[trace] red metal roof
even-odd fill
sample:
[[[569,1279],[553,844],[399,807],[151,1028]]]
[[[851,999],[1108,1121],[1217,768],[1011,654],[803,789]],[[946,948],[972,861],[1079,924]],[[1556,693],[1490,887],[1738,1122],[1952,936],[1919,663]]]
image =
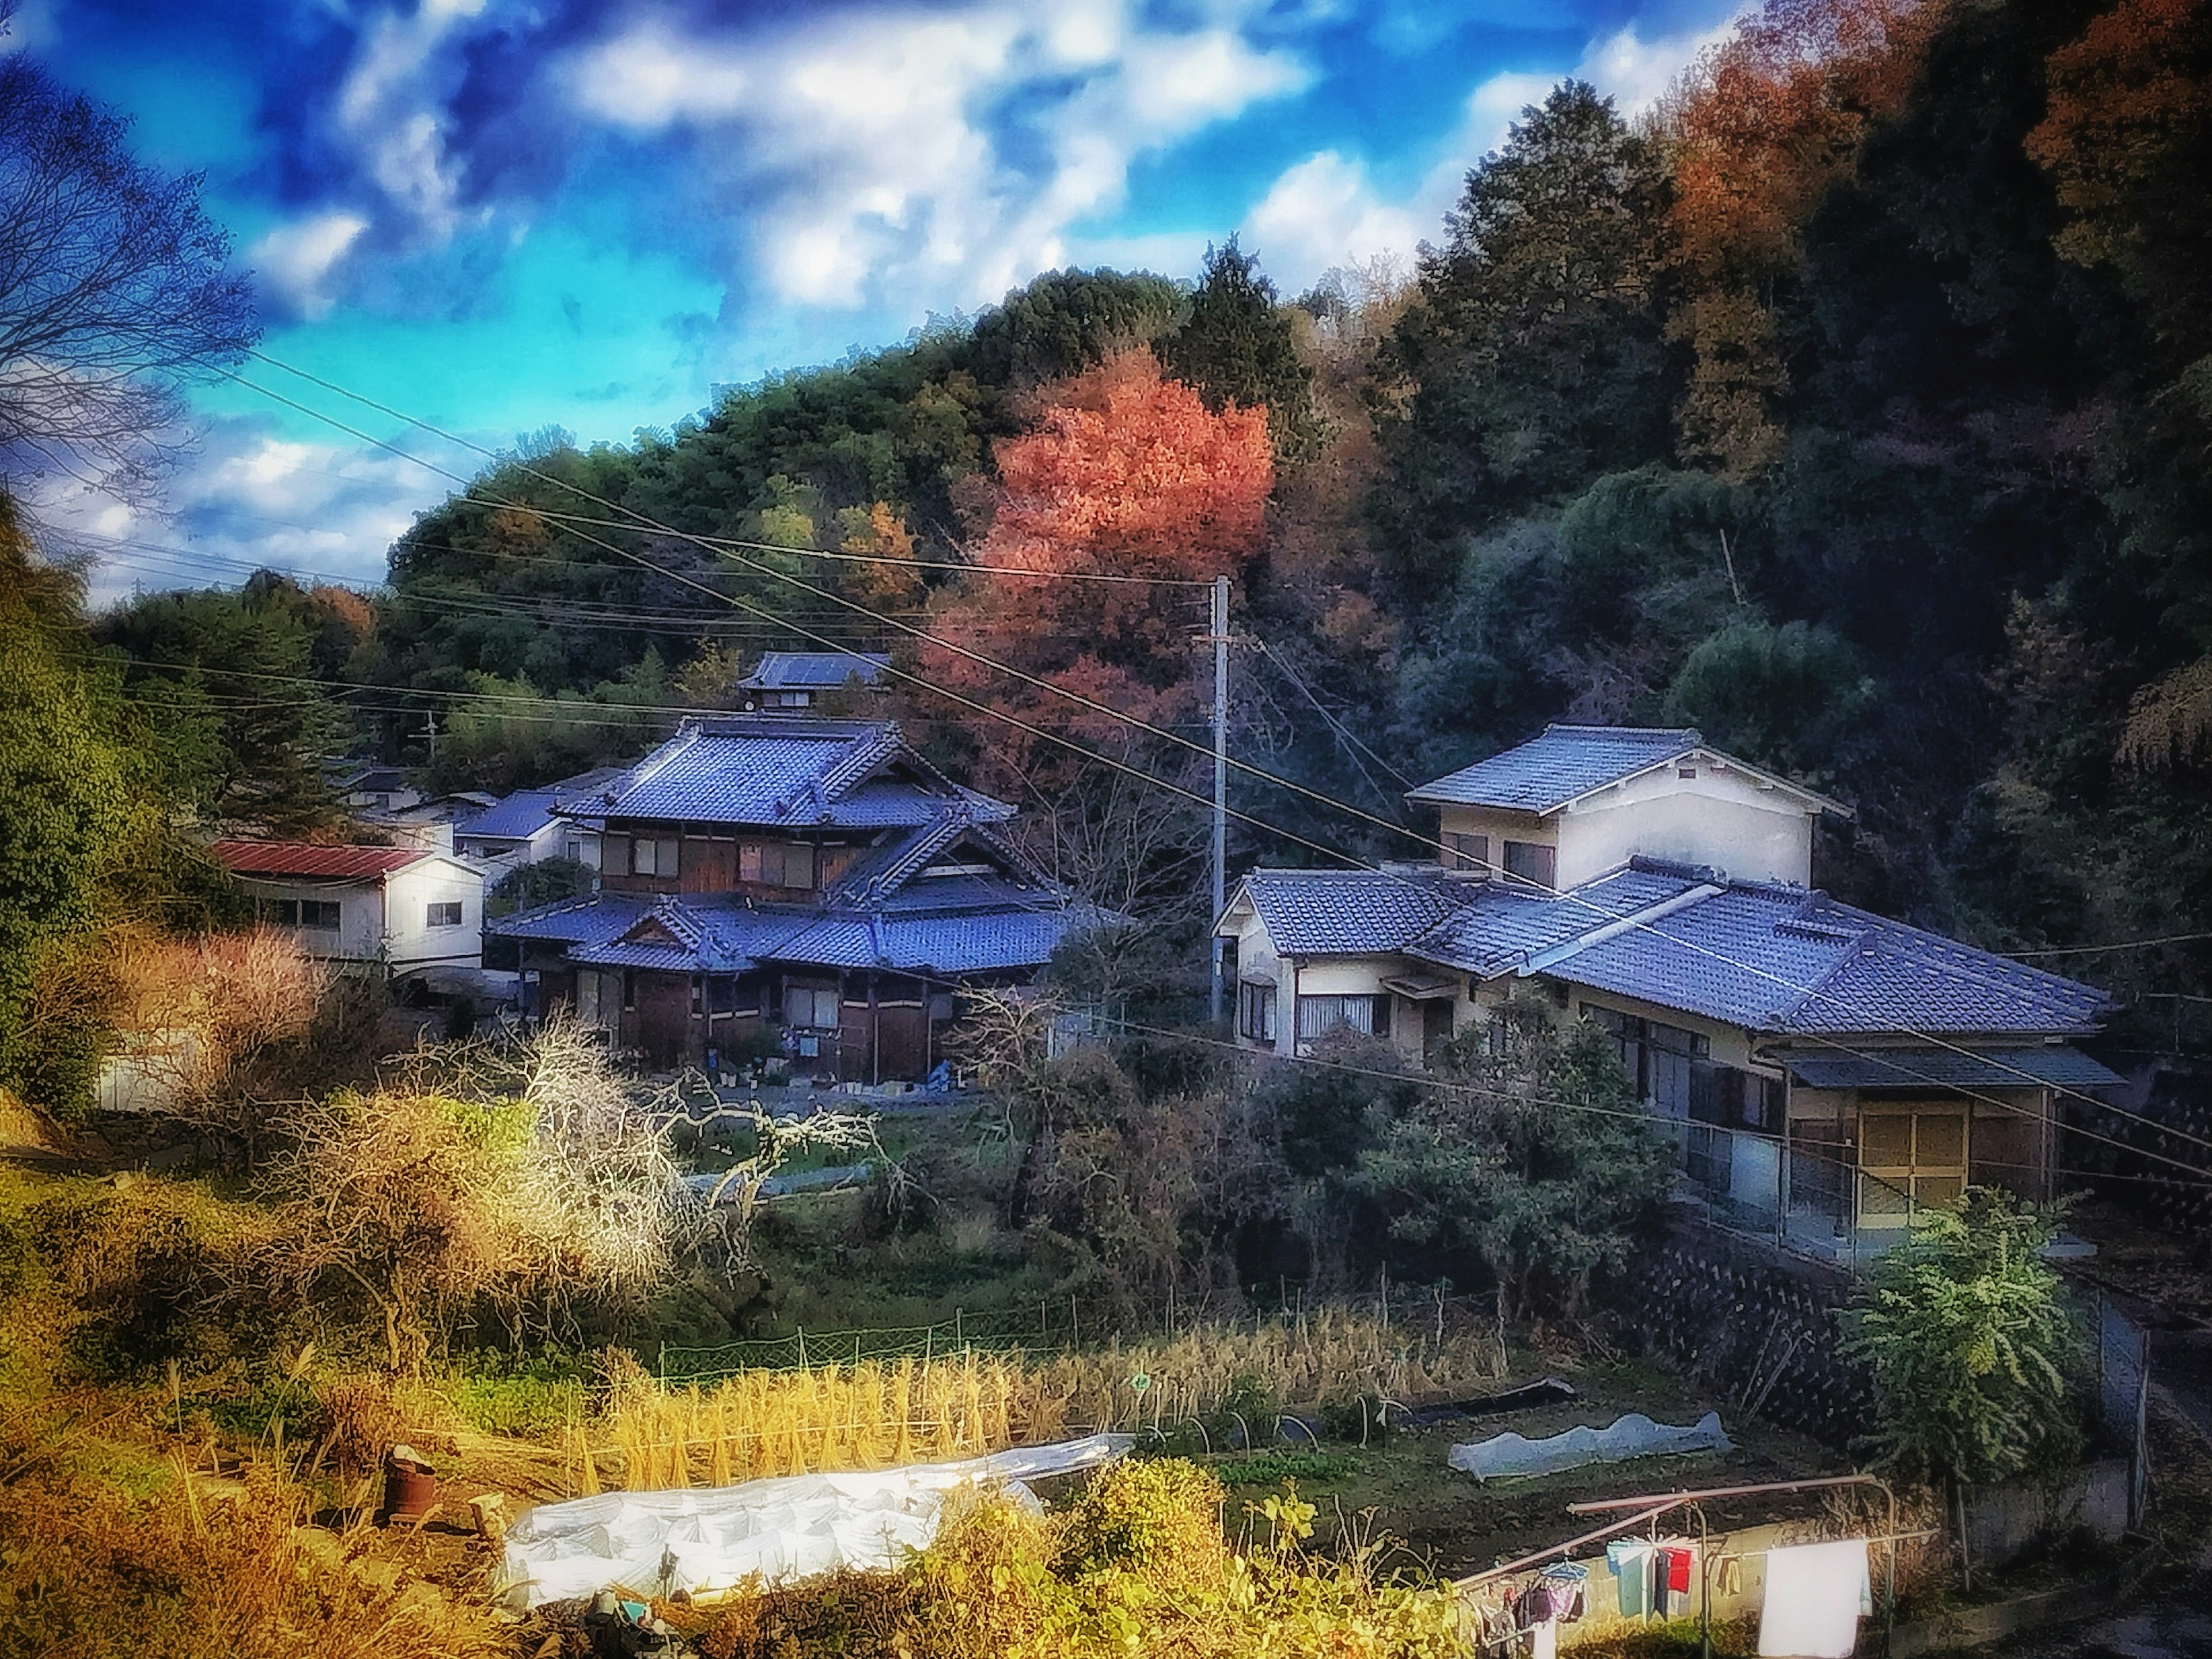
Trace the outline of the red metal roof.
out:
[[[218,841],[211,847],[212,854],[234,874],[358,879],[379,878],[432,855],[421,848],[373,846],[327,845],[257,841]]]

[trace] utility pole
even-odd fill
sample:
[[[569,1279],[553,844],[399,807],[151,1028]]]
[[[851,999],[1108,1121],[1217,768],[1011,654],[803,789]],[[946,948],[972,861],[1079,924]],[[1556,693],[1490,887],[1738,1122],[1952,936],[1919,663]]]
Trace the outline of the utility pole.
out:
[[[1212,920],[1218,921],[1225,906],[1225,870],[1229,617],[1229,577],[1217,575],[1212,590],[1211,635],[1213,650],[1213,768],[1211,887]],[[1209,1009],[1210,1019],[1218,1024],[1224,1012],[1225,941],[1218,936],[1212,939],[1212,970]]]
[[[428,740],[429,765],[434,769],[435,764],[435,746],[437,736],[434,711],[426,712],[426,729],[422,734]]]

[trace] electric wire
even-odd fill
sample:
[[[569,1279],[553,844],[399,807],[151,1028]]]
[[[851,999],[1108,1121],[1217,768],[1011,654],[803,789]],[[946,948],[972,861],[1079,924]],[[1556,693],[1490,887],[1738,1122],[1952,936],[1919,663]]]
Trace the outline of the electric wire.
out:
[[[1316,1055],[1252,1050],[1234,1041],[1111,1017],[1105,1022],[1115,1029],[1172,1042],[1215,1048],[1249,1058],[1287,1059],[1297,1064],[1406,1085],[1494,1099],[1503,1103],[1716,1132],[1732,1136],[1741,1132],[1729,1126],[1659,1115],[1645,1107],[1616,1108],[1434,1076],[1430,1073],[1407,1073]],[[1893,1183],[1860,1165],[1844,1162],[1791,1140],[1790,1153],[1836,1164],[1898,1191]],[[2161,1182],[2168,1186],[2203,1186],[2212,1191],[2212,1171],[2196,1170],[2199,1182],[2180,1182],[2165,1176],[2116,1176],[2110,1178]],[[2106,1179],[2108,1172],[2051,1165],[2051,1173]],[[2037,1167],[1985,1159],[1996,1167],[2026,1169]],[[2064,1133],[2075,1133],[2069,1126],[2056,1125]]]
[[[1650,921],[1611,916],[1600,906],[1571,892],[1556,893],[1541,884],[1501,872],[1504,880],[1522,880],[1528,888],[1553,898],[1578,903],[1601,919],[1601,926],[1625,924],[1627,927],[1646,931],[1680,949],[1709,958],[1771,982],[1806,1000],[1814,1000],[1863,1018],[1865,1011],[1814,986],[1797,986],[1784,976],[1661,930]],[[1169,730],[972,650],[894,621],[893,627],[1097,713],[1210,757],[1211,749]],[[2195,1136],[2042,1079],[2008,1062],[1998,1061],[1931,1033],[1891,1021],[1881,1027],[2015,1075],[2035,1088],[2069,1095],[2115,1115],[2136,1120],[2158,1131],[2212,1149],[2212,1139]],[[893,670],[905,678],[963,706],[1055,744],[1211,808],[1211,799],[1134,767],[1099,754],[1047,729],[941,687],[931,686],[908,672]],[[474,483],[326,414],[225,369],[216,371],[249,389],[471,489]],[[441,438],[511,465],[517,463],[419,418],[410,416],[364,396],[258,353],[270,364]],[[1407,833],[1401,826],[1304,785],[1232,758],[1227,763],[1240,772],[1306,796],[1320,803],[1400,835]],[[685,540],[699,540],[573,483],[520,462],[523,470],[549,483],[562,488],[614,512],[629,512],[640,521],[638,528]],[[879,620],[888,620],[865,605],[738,555],[731,555],[737,562],[817,597]],[[574,533],[635,562],[735,605],[773,616],[750,601],[720,593],[690,578],[665,570],[641,556],[580,532]],[[1895,1068],[1918,1080],[1959,1092],[2014,1114],[2042,1121],[2041,1115],[2002,1100],[1900,1066]],[[1252,823],[1356,867],[1372,868],[1364,860],[1237,812],[1240,821]],[[2157,1158],[2201,1176],[2212,1173],[2202,1168],[2112,1140],[2112,1144],[2145,1157]],[[1447,850],[1440,841],[1428,843],[1440,852]]]

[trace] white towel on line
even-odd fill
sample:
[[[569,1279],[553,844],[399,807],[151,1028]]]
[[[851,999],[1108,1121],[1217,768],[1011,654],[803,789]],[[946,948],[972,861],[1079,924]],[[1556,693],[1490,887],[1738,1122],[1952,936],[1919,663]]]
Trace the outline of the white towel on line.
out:
[[[1849,1659],[1856,1645],[1859,1618],[1872,1612],[1867,1541],[1863,1538],[1772,1549],[1766,1553],[1765,1588],[1758,1651],[1763,1659]]]

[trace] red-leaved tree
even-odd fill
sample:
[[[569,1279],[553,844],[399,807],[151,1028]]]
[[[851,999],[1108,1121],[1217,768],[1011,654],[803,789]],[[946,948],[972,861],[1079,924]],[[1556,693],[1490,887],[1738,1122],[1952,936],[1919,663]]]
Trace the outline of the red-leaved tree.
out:
[[[1258,548],[1273,472],[1265,408],[1207,410],[1194,390],[1162,376],[1150,353],[1136,350],[1042,392],[1033,429],[997,446],[1000,491],[989,532],[973,554],[979,569],[961,580],[937,605],[932,632],[1033,677],[1158,726],[1188,722],[1200,706],[1206,602],[1202,587],[1172,585],[1241,574]],[[933,682],[1116,757],[1130,750],[1130,727],[1035,684],[934,644],[923,647],[924,668]],[[1069,751],[1006,726],[993,726],[977,769],[977,783],[1032,800],[1053,795],[1075,772]],[[1095,574],[1155,578],[1155,582],[1103,582],[1080,579]]]

